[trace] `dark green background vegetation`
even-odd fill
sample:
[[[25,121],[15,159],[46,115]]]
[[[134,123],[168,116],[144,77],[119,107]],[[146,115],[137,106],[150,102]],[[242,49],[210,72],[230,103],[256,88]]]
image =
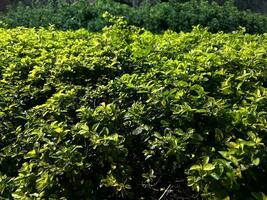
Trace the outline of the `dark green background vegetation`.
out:
[[[253,11],[266,13],[267,11],[267,1],[265,0],[252,0],[254,1],[248,0],[235,0],[235,4],[239,9],[243,9],[244,10],[249,9]],[[4,10],[7,6],[8,5],[13,5],[18,3],[20,1],[18,0],[1,0],[0,5],[0,10]],[[119,2],[126,3],[133,6],[134,5],[140,5],[142,1],[138,0],[116,0]],[[30,5],[31,5],[33,1],[31,0],[19,0],[25,4]],[[217,0],[215,1],[221,4],[225,2],[225,0]],[[184,2],[188,0],[186,0],[176,0],[176,2]],[[48,2],[48,0],[42,0],[43,3]],[[92,2],[95,0],[88,0],[88,2]],[[150,0],[151,3],[153,3],[157,1],[154,1]],[[68,0],[70,2],[74,0]]]
[[[221,5],[215,2],[210,2],[203,0],[195,0],[180,2],[171,1],[169,2],[143,2],[139,7],[132,7],[128,5],[110,0],[98,0],[91,2],[84,0],[80,0],[73,3],[63,3],[66,1],[50,1],[50,3],[37,2],[29,6],[19,4],[17,8],[10,8],[2,19],[9,27],[23,26],[30,27],[47,27],[52,23],[56,28],[65,29],[74,29],[85,28],[92,31],[99,31],[109,23],[100,17],[106,11],[114,15],[123,16],[127,19],[129,23],[138,26],[143,27],[154,32],[160,32],[169,29],[173,30],[177,32],[182,31],[188,31],[192,30],[192,26],[200,25],[203,27],[209,27],[210,32],[216,32],[221,31],[230,32],[239,28],[239,26],[245,27],[248,33],[264,33],[267,29],[267,15],[239,10],[230,0]]]

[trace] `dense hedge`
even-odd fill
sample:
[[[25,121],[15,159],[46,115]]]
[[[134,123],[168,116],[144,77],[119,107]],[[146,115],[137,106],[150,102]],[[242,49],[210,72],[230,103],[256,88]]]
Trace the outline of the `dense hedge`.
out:
[[[210,3],[204,0],[192,0],[184,2],[177,2],[173,1],[153,4],[145,4],[137,8],[130,7],[130,6],[109,0],[98,0],[94,3],[88,3],[91,1],[85,0],[79,0],[70,4],[60,1],[61,3],[40,4],[36,3],[31,6],[25,6],[21,4],[16,8],[12,8],[7,12],[2,20],[11,27],[21,26],[30,27],[47,27],[52,24],[61,29],[78,29],[82,27],[94,31],[99,30],[109,23],[101,18],[102,14],[107,11],[114,15],[125,16],[129,22],[131,24],[146,28],[151,31],[159,32],[163,30],[170,29],[176,31],[191,31],[193,25],[200,25],[204,27],[209,27],[211,32],[216,32],[221,31],[230,32],[238,29],[239,26],[245,27],[248,33],[263,33],[267,31],[267,15],[238,10],[232,3],[228,2],[222,5],[215,3]]]
[[[142,29],[127,26],[120,20],[113,26],[105,29],[100,33],[90,33],[84,30],[62,32],[54,30],[18,28],[0,30],[0,196],[9,199],[156,199],[201,198],[207,198],[256,199],[261,200],[266,199],[263,192],[267,192],[267,153],[266,74],[267,56],[266,51],[267,35],[248,35],[241,30],[230,34],[221,33],[213,34],[197,27],[191,33],[181,33],[167,32],[162,35],[156,35]]]

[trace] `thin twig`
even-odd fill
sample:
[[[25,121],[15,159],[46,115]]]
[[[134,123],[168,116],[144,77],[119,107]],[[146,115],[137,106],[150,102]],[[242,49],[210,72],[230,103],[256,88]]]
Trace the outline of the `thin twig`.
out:
[[[169,190],[171,186],[171,184],[170,184],[163,193],[158,200],[161,200]]]

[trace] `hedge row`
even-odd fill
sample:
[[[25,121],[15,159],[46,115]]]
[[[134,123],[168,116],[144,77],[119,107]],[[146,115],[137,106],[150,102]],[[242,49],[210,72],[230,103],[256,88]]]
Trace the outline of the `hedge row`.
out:
[[[63,1],[52,1],[52,3],[38,3],[28,6],[21,4],[16,8],[11,8],[2,19],[10,27],[22,26],[29,27],[47,27],[52,24],[61,29],[74,29],[85,28],[94,31],[100,30],[109,23],[101,18],[102,14],[107,11],[114,15],[122,16],[126,17],[130,24],[136,25],[147,29],[151,31],[158,32],[169,29],[173,30],[177,32],[182,31],[192,31],[192,26],[199,25],[203,27],[209,27],[210,32],[216,32],[220,31],[229,32],[237,30],[239,26],[245,27],[248,33],[263,33],[267,31],[267,16],[262,14],[254,13],[246,11],[241,11],[236,8],[233,3],[227,1],[224,5],[220,5],[214,2],[210,3],[205,0],[192,0],[184,2],[177,2],[173,1],[169,2],[157,3],[152,5],[146,4],[136,8],[110,0],[97,0],[93,3],[87,0],[78,0],[70,4]]]
[[[176,33],[169,31],[161,35],[156,35],[142,29],[126,26],[124,21],[116,18],[117,23],[99,33],[92,33],[82,30],[62,32],[62,31],[29,28],[0,29],[0,196],[9,199],[96,199],[174,199],[183,198],[251,199],[264,200],[267,189],[267,153],[266,149],[267,139],[267,108],[266,56],[267,35],[248,35],[242,30],[229,34],[221,33],[213,34],[204,29],[196,28],[190,33]]]

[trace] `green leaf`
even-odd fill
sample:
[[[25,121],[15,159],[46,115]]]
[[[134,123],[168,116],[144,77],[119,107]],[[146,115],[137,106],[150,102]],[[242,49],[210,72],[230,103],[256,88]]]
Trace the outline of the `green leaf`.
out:
[[[219,180],[220,178],[220,176],[219,175],[215,173],[211,173],[210,176],[216,180]]]
[[[255,166],[258,166],[260,162],[260,159],[258,158],[254,159],[252,161]]]
[[[209,163],[208,163],[204,165],[203,168],[204,171],[210,171],[216,168],[215,167],[213,164]]]
[[[52,176],[47,173],[49,172],[44,172],[41,174],[41,178],[40,176],[36,181],[36,188],[39,192],[43,191],[46,187],[48,187],[49,184],[52,180]]]
[[[25,159],[35,157],[36,155],[36,150],[32,150],[28,152],[24,157]]]
[[[207,156],[206,155],[203,159],[203,165],[209,164],[208,163],[209,161],[209,157]]]
[[[195,171],[194,170],[198,171],[202,170],[202,166],[200,165],[195,165],[191,166],[189,170],[191,171]]]
[[[267,200],[267,196],[262,192],[253,192],[252,195],[255,199],[256,200]]]

